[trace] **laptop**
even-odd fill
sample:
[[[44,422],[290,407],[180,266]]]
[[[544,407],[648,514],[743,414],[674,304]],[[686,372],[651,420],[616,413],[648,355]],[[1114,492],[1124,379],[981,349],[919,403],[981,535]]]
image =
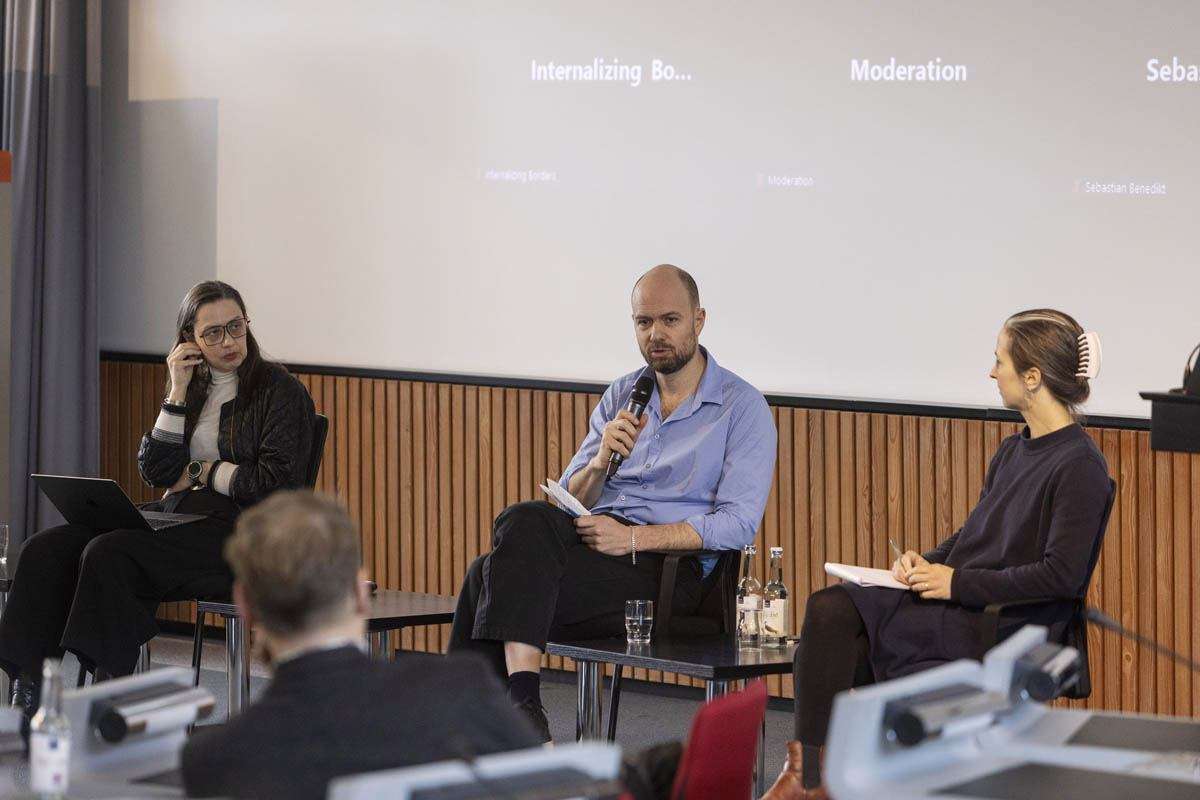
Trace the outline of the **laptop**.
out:
[[[116,482],[110,479],[33,474],[31,477],[69,523],[100,530],[134,529],[154,531],[204,519],[205,515],[142,511],[136,507]]]

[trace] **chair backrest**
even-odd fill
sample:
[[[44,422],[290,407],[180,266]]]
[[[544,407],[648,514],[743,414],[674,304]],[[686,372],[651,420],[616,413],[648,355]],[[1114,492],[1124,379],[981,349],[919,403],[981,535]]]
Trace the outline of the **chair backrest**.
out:
[[[678,552],[669,554],[665,560],[660,581],[659,597],[656,609],[656,625],[659,632],[685,636],[694,636],[733,632],[735,623],[735,610],[734,606],[741,552],[734,550],[712,551]],[[672,599],[679,561],[682,557],[717,554],[717,560],[712,570],[702,583],[700,603],[693,615],[677,615],[672,612]]]
[[[743,691],[717,698],[703,706],[694,719],[686,746],[680,760],[671,792],[671,800],[725,800],[750,796],[758,739],[767,701],[766,684],[760,680],[749,684]]]
[[[1084,699],[1091,695],[1091,691],[1086,612],[1086,592],[1089,585],[1102,548],[1109,518],[1115,501],[1116,483],[1110,478],[1110,485],[1105,509],[1101,519],[1099,532],[1093,545],[1084,586],[1084,596],[1076,602],[1075,609],[1064,633],[1063,644],[1073,647],[1079,651],[1081,659],[1080,673],[1076,683],[1065,692],[1063,696],[1072,699]]]
[[[735,550],[720,551],[717,562],[705,582],[705,589],[696,615],[701,617],[720,620],[720,633],[729,633],[735,630],[735,600],[739,575],[739,567],[742,553]]]
[[[1104,511],[1100,523],[1100,529],[1094,543],[1090,554],[1087,575],[1084,585],[1084,592],[1085,596],[1100,554],[1105,536],[1110,515],[1115,502],[1116,484],[1114,480],[1109,478],[1109,490]]]
[[[314,418],[311,448],[306,474],[305,485],[309,488],[315,487],[322,459],[329,426],[329,421],[327,417],[321,414],[316,414]]]

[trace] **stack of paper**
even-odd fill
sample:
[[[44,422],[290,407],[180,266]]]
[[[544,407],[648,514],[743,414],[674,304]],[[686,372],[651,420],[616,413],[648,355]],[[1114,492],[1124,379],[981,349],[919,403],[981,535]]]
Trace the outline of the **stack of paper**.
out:
[[[824,568],[827,573],[846,581],[862,586],[873,586],[905,590],[910,590],[909,586],[895,579],[890,570],[863,567],[832,562],[826,562]]]

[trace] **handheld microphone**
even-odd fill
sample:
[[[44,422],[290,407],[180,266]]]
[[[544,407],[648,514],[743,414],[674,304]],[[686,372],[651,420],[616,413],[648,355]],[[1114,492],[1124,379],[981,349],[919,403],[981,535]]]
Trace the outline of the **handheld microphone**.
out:
[[[1187,667],[1193,671],[1200,672],[1200,664],[1186,657],[1179,653],[1125,627],[1115,621],[1093,606],[1087,606],[1084,611],[1084,615],[1087,621],[1131,639]]]
[[[640,418],[650,400],[655,385],[652,377],[644,375],[637,380],[631,392],[628,403],[627,408],[634,416]],[[617,471],[624,458],[619,452],[615,451],[611,453],[606,473],[606,479],[612,477]]]

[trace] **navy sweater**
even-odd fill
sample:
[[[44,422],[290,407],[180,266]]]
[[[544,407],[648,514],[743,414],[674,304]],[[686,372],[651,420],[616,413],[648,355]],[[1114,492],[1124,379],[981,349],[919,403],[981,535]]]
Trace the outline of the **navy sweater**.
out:
[[[914,592],[847,586],[866,625],[876,679],[883,680],[960,658],[981,656],[979,612],[988,603],[1040,598],[1073,599],[1083,597],[1102,531],[1100,526],[1110,500],[1111,489],[1106,460],[1085,431],[1076,424],[1032,440],[1027,429],[1003,441],[991,461],[979,501],[962,527],[925,556],[928,561],[954,567],[950,601],[921,600]],[[1002,634],[1030,622],[1048,625],[1051,640],[1060,638],[1069,618],[1068,606],[1030,608],[1006,618]]]

